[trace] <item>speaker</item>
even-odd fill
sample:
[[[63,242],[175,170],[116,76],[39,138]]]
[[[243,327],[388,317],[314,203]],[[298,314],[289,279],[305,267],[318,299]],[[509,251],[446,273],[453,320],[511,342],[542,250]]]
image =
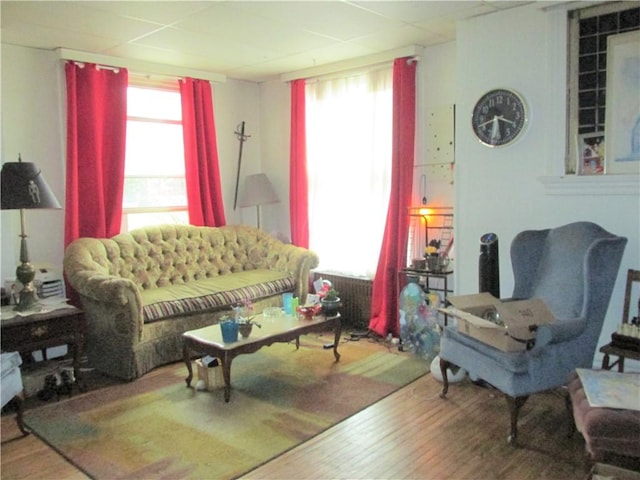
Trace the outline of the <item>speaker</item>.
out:
[[[499,244],[497,235],[494,233],[485,233],[480,239],[479,274],[479,292],[488,292],[497,298],[500,298],[499,258]]]

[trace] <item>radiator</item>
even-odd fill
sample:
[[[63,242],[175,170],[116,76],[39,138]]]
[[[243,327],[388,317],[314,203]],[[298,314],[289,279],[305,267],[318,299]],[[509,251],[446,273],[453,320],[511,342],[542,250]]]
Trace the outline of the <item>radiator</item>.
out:
[[[367,330],[369,323],[371,310],[372,288],[372,280],[364,278],[347,276],[339,274],[319,271],[313,271],[313,278],[314,281],[320,278],[330,281],[335,289],[339,292],[342,304],[340,311],[343,321],[343,325],[351,327],[357,330]]]

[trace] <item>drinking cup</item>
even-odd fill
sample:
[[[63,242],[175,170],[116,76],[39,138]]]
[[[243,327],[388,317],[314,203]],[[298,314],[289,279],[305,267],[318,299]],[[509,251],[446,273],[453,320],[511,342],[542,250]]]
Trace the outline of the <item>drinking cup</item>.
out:
[[[289,292],[287,293],[282,293],[283,307],[286,315],[292,315],[293,313],[293,293]]]

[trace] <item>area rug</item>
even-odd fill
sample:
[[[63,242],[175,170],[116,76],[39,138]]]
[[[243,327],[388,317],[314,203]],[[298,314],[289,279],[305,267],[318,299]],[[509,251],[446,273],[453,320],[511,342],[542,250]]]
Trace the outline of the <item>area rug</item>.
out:
[[[294,344],[275,344],[250,355],[241,355],[233,360],[231,400],[224,403],[222,387],[209,391],[198,391],[185,387],[186,366],[180,363],[162,367],[135,381],[86,393],[26,412],[24,421],[37,435],[90,477],[98,479],[130,478],[213,479],[233,478],[249,471],[323,431],[427,373],[429,366],[426,361],[365,339],[340,345],[341,362],[334,362],[332,350],[322,348],[330,336],[302,336],[299,351]]]

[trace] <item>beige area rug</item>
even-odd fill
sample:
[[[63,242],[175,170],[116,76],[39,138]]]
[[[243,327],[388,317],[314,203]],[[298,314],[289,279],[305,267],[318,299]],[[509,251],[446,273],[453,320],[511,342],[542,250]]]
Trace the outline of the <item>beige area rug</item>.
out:
[[[99,479],[127,478],[216,479],[233,478],[249,471],[334,425],[427,373],[429,363],[410,355],[388,350],[384,345],[365,340],[344,343],[340,346],[341,360],[336,364],[332,351],[321,348],[331,335],[321,336],[310,335],[302,338],[299,351],[293,344],[275,344],[250,355],[239,356],[233,361],[231,402],[224,403],[222,388],[209,392],[185,388],[186,367],[180,363],[160,368],[135,381],[90,392],[28,411],[24,419],[37,435],[89,476]]]

